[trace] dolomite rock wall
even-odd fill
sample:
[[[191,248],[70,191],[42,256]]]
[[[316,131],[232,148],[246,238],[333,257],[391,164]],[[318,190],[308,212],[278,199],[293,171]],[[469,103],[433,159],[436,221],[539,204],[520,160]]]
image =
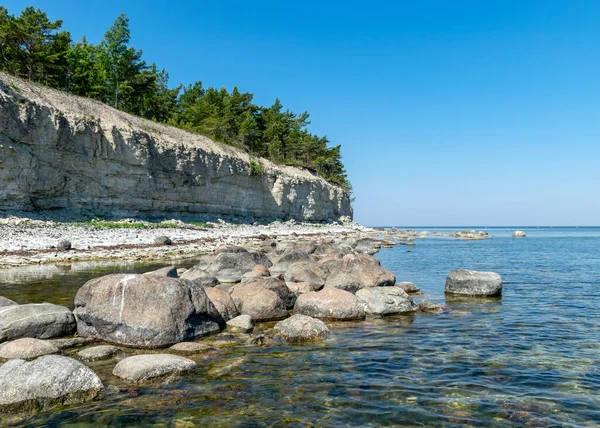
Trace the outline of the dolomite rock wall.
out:
[[[250,156],[241,150],[214,142],[208,138],[132,116],[95,101],[49,89],[0,73],[0,212],[8,213],[16,211],[54,212],[87,217],[164,217],[225,216],[251,219],[292,219],[310,221],[322,221],[352,215],[349,197],[342,189],[303,169],[277,165],[260,158],[264,173],[260,176],[251,175]]]

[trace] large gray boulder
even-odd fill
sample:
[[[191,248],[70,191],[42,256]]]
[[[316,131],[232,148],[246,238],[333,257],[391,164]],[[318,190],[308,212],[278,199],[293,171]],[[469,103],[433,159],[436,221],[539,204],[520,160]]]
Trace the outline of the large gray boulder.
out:
[[[168,354],[148,354],[144,355],[137,355],[125,358],[116,365],[113,371],[113,375],[130,381],[137,382],[162,376],[173,373],[179,373],[193,370],[198,365],[193,361],[184,357]]]
[[[59,348],[50,341],[48,341],[32,338],[20,338],[0,345],[0,359],[33,359],[45,355],[57,353],[59,352]]]
[[[285,273],[290,266],[295,263],[301,261],[307,261],[311,260],[310,256],[306,253],[292,248],[293,249],[286,250],[283,254],[274,265],[270,267],[270,271],[272,275],[281,274]]]
[[[218,279],[214,275],[209,273],[204,270],[194,267],[192,267],[184,272],[179,278],[187,280],[195,285],[205,287],[213,287],[219,284]]]
[[[0,367],[0,411],[24,412],[34,410],[43,410],[62,405],[82,403],[97,398],[104,388],[102,382],[93,371],[81,363],[71,358],[57,355],[46,355],[29,362],[21,359],[12,359]]]
[[[0,307],[0,342],[27,337],[43,339],[72,335],[76,330],[76,323],[74,315],[68,308],[48,303],[36,304],[14,305]]]
[[[371,287],[369,288],[364,288],[356,292],[356,297],[362,305],[367,314],[380,315],[387,315],[403,313],[408,313],[416,311],[417,306],[408,295],[408,294],[398,287]]]
[[[501,295],[502,289],[502,279],[499,274],[492,272],[483,272],[459,269],[452,272],[447,276],[445,287],[445,293],[464,296],[474,296],[489,297]]]
[[[9,299],[2,296],[0,296],[0,308],[7,306],[12,306],[17,305],[17,303]]]
[[[134,347],[149,348],[165,347],[180,342],[220,331],[218,322],[220,315],[202,287],[198,287],[185,280],[164,277],[130,274],[114,274],[90,280],[82,286],[75,296],[75,311],[79,336],[98,338],[107,341]]]
[[[337,269],[332,270],[325,283],[325,288],[336,288],[355,293],[361,289],[369,287],[392,286],[395,284],[395,275],[380,266],[379,261],[370,255],[362,254],[350,254],[343,257]]]
[[[320,320],[307,316],[299,314],[295,314],[287,319],[277,323],[274,328],[274,332],[286,342],[291,343],[296,343],[311,342],[323,340],[329,335],[329,330],[325,324]]]
[[[205,289],[205,291],[209,299],[215,307],[220,316],[219,321],[221,328],[225,328],[225,323],[239,315],[236,306],[228,292],[215,288],[210,287]]]
[[[344,290],[332,288],[326,288],[320,291],[301,294],[298,298],[294,308],[294,312],[300,314],[318,318],[337,320],[351,320],[362,319],[366,316],[364,310],[355,295]]]
[[[250,252],[228,253],[227,252],[218,254],[210,263],[206,269],[208,272],[213,274],[218,277],[217,273],[226,270],[232,273],[236,271],[239,275],[240,281],[243,274],[252,270],[257,265],[263,265],[268,268],[272,266],[271,262],[265,254],[257,252]]]
[[[249,315],[256,321],[267,321],[278,320],[287,317],[288,313],[284,303],[277,293],[261,286],[261,285],[251,283],[249,284],[239,284],[230,290],[230,294],[240,314],[245,314]]]
[[[306,283],[310,284],[313,291],[317,291],[322,289],[330,272],[325,266],[313,261],[305,261],[307,260],[294,263],[287,269],[284,276],[286,283]]]
[[[356,252],[365,254],[372,255],[376,253],[380,250],[382,246],[382,241],[370,238],[363,238],[358,240],[354,248]]]
[[[297,297],[291,289],[282,281],[276,278],[272,277],[259,277],[251,279],[249,282],[239,284],[235,287],[243,287],[249,284],[256,285],[272,291],[276,293],[280,298],[284,304],[287,309],[293,308]]]

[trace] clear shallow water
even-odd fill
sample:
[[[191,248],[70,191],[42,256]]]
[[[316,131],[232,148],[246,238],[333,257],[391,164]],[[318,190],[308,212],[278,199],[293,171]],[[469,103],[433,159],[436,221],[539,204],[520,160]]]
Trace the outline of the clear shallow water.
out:
[[[446,274],[456,268],[498,271],[504,278],[503,298],[499,300],[448,301],[449,312],[439,315],[422,315],[375,319],[363,322],[329,324],[333,334],[325,343],[307,346],[239,346],[199,360],[200,370],[169,382],[133,387],[110,376],[114,361],[92,364],[109,389],[104,400],[79,407],[39,415],[21,422],[33,426],[86,426],[90,425],[133,426],[323,426],[340,425],[363,426],[599,426],[600,415],[600,229],[524,229],[529,236],[523,240],[510,238],[513,229],[487,229],[496,238],[484,241],[459,241],[434,237],[417,241],[417,246],[384,249],[377,255],[383,266],[395,272],[399,280],[415,281],[430,300],[445,302],[443,288]],[[86,279],[85,272],[62,276],[60,281],[46,278],[53,287],[51,294],[66,300]],[[16,286],[0,285],[0,293],[23,303]],[[110,267],[110,271],[133,269],[129,267]],[[91,277],[104,273],[97,270],[86,274]],[[260,328],[268,333],[271,324]],[[39,288],[45,281],[35,280]]]

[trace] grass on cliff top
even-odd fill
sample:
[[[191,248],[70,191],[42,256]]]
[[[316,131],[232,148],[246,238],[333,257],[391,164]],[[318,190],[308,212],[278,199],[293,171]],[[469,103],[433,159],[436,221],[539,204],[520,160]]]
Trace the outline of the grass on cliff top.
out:
[[[154,222],[130,221],[115,221],[94,220],[86,222],[80,222],[70,223],[74,226],[79,227],[86,227],[96,229],[142,229],[165,228],[179,229],[191,226],[199,227],[212,228],[211,224],[203,222],[191,222],[169,221],[165,221],[153,223]]]

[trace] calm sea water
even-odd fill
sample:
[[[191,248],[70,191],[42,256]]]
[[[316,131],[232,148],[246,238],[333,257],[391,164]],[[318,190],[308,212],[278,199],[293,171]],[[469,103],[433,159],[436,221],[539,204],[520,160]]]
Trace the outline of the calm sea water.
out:
[[[598,426],[600,422],[600,228],[524,228],[527,239],[511,239],[512,228],[486,229],[495,238],[484,241],[461,241],[439,238],[418,239],[416,247],[401,246],[382,250],[376,257],[401,280],[416,282],[428,299],[447,304],[449,311],[439,315],[399,316],[362,322],[330,324],[332,335],[323,344],[304,346],[237,346],[198,361],[200,366],[196,372],[168,382],[133,387],[110,376],[114,361],[91,364],[109,388],[103,400],[82,406],[38,415],[18,423],[34,426],[235,426],[498,426]],[[140,265],[45,273],[43,278],[29,278],[26,271],[0,274],[0,294],[21,302],[39,299],[60,303],[71,302],[76,289],[88,278],[107,272],[149,269]],[[504,278],[503,298],[497,300],[445,301],[443,290],[446,275],[455,268],[498,271]],[[267,334],[272,324],[260,327]]]

